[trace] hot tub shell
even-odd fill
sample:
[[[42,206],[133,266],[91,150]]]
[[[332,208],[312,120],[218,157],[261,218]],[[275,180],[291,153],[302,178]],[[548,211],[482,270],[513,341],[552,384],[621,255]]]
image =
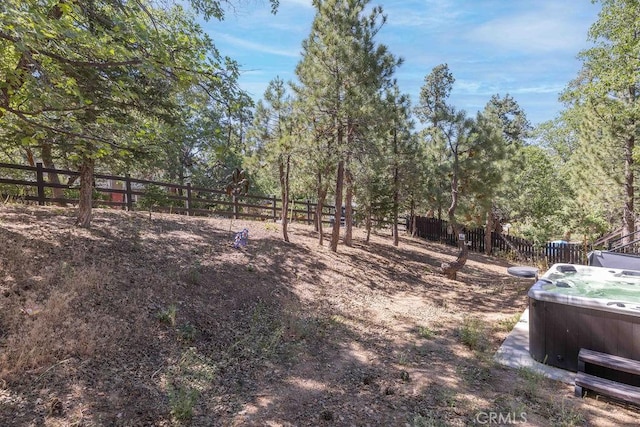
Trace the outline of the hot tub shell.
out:
[[[548,290],[555,284],[553,279],[566,274],[592,274],[596,277],[623,277],[632,283],[637,280],[640,293],[640,272],[591,266],[574,266],[567,264],[555,264],[529,289],[529,353],[536,361],[567,370],[577,371],[579,348],[584,348],[637,360],[640,360],[640,303],[593,298],[555,293]],[[628,375],[623,378],[616,378],[617,373],[597,372],[590,372],[612,379],[635,384],[637,379],[629,380]]]

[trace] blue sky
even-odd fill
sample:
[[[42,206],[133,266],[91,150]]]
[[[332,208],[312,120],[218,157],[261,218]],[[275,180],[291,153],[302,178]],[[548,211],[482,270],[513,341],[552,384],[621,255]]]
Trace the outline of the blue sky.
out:
[[[388,46],[391,52],[405,61],[396,74],[401,91],[410,95],[415,105],[425,78],[437,64],[447,63],[456,80],[450,102],[472,115],[481,110],[492,95],[508,93],[516,99],[534,125],[554,118],[563,107],[557,96],[577,74],[582,64],[576,57],[579,51],[590,46],[587,37],[588,28],[596,21],[600,5],[584,0],[377,0],[369,4],[382,6],[389,19],[378,35],[377,41]],[[310,0],[281,0],[277,15],[272,15],[267,0],[246,1],[228,14],[223,22],[212,21],[202,24],[222,54],[237,60],[243,70],[240,86],[256,100],[261,99],[268,83],[278,75],[286,81],[295,79],[295,68],[301,57],[301,43],[308,35],[315,12]]]

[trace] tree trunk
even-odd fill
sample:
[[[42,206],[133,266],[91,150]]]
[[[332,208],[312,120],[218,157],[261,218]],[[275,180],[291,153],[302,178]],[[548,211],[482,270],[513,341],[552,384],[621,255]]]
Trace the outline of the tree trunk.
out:
[[[281,216],[281,220],[283,236],[284,241],[289,242],[288,231],[288,217],[289,195],[289,180],[290,158],[290,154],[285,156],[280,156],[279,161],[279,176],[281,188],[282,205]]]
[[[46,168],[51,169],[55,169],[55,165],[53,161],[52,151],[52,147],[50,143],[44,143],[41,150],[42,158],[43,163]],[[48,172],[47,176],[49,183],[60,184],[60,180],[58,174],[53,172]],[[64,199],[64,191],[62,188],[54,187],[52,189],[54,198],[59,199]],[[63,201],[57,201],[56,204],[63,207],[67,206],[67,203]]]
[[[344,245],[351,247],[352,245],[352,225],[353,211],[352,207],[353,197],[353,176],[348,166],[345,170],[346,191],[345,200],[345,230]]]
[[[399,244],[398,226],[399,208],[399,192],[397,188],[398,170],[399,169],[395,168],[394,173],[394,183],[393,206],[393,219],[392,230],[394,239],[393,240],[393,245],[397,247]]]
[[[340,160],[338,163],[336,179],[335,204],[334,202],[335,210],[335,220],[333,226],[331,238],[330,247],[331,251],[337,252],[337,249],[339,238],[341,222],[341,214],[343,190],[344,176],[344,160]]]
[[[522,254],[520,250],[506,237],[501,233],[498,233],[498,236],[508,245],[511,250],[516,256],[518,261],[526,261],[526,259]]]
[[[415,199],[412,198],[411,202],[410,215],[410,219],[411,223],[409,225],[411,232],[411,237],[415,237],[417,234],[416,225],[415,204]]]
[[[95,163],[95,159],[84,156],[80,169],[80,195],[78,213],[76,221],[76,225],[80,227],[89,228],[91,223],[92,211],[93,178]]]
[[[36,164],[33,153],[32,149],[28,147],[26,148],[25,149],[25,156],[26,154],[28,164],[32,167],[36,167]],[[0,111],[0,117],[2,117],[2,113]]]
[[[318,187],[317,191],[318,191],[317,199],[318,199],[316,207],[315,220],[316,231],[318,232],[318,242],[319,246],[323,246],[323,225],[322,221],[323,213],[323,206],[325,202],[327,194],[327,185],[322,182],[322,174],[318,173],[317,179]]]
[[[465,265],[468,258],[468,249],[465,241],[458,238],[458,242],[459,252],[457,258],[454,262],[450,263],[442,263],[441,267],[444,274],[448,279],[453,280],[457,280],[457,272],[461,270],[464,265]],[[457,223],[453,228],[455,235],[458,236],[461,230],[460,226]]]
[[[393,153],[394,157],[393,162],[394,162],[393,177],[393,222],[392,227],[393,237],[393,244],[396,248],[399,244],[398,226],[399,204],[399,167],[397,163],[398,161],[398,150],[397,131],[394,127],[393,134]]]
[[[457,272],[460,271],[465,264],[468,258],[468,249],[465,240],[460,239],[461,228],[457,223],[455,219],[455,213],[458,201],[458,171],[459,169],[457,153],[454,153],[454,161],[453,174],[451,186],[452,201],[448,211],[449,224],[452,226],[453,232],[458,244],[459,250],[460,248],[456,261],[449,263],[442,263],[441,268],[444,275],[451,280],[457,280]]]
[[[495,219],[493,211],[491,207],[487,213],[485,229],[484,243],[485,249],[485,253],[490,256],[492,252],[492,233],[495,227]]]
[[[629,235],[635,231],[634,197],[634,186],[633,153],[635,142],[634,136],[630,136],[626,139],[624,154],[624,180],[625,196],[623,212],[623,227],[622,232],[623,236],[628,236],[623,239],[623,244],[629,243],[636,238]]]
[[[319,232],[320,230],[321,220],[318,219],[321,217],[322,211],[321,207],[322,207],[320,200],[322,192],[321,187],[322,189],[322,174],[317,172],[316,186],[316,190],[317,194],[316,195],[317,201],[315,209],[314,226],[314,231]]]
[[[412,237],[416,237],[417,235],[417,217],[414,212],[414,214],[411,217],[412,224],[411,225],[412,233]]]
[[[397,247],[398,247],[399,243],[398,226],[398,213],[396,210],[393,215],[393,220],[394,222],[392,226],[393,237],[394,237],[393,241],[393,245]]]
[[[370,239],[372,224],[371,216],[372,214],[372,208],[370,203],[367,207],[366,218],[366,230],[367,234],[366,235],[366,243],[369,243]]]

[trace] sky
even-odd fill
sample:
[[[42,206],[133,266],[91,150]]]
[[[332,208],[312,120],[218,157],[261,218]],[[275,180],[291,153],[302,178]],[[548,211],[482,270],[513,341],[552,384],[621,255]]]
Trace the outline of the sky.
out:
[[[580,51],[593,45],[588,39],[588,29],[596,20],[601,5],[586,0],[372,0],[369,5],[381,5],[388,19],[375,40],[387,46],[392,54],[405,60],[395,74],[401,91],[410,95],[413,105],[417,103],[425,77],[439,64],[447,63],[455,81],[449,102],[472,115],[483,109],[492,95],[511,95],[525,112],[533,125],[555,118],[564,107],[558,100],[559,94],[577,74],[583,63],[576,57]],[[237,61],[241,68],[240,86],[256,100],[261,99],[269,82],[277,76],[286,81],[296,81],[295,68],[301,59],[302,41],[308,37],[315,12],[310,0],[281,0],[277,15],[271,15],[268,0],[248,0],[227,13],[224,21],[202,22],[203,28],[212,38],[220,53]]]

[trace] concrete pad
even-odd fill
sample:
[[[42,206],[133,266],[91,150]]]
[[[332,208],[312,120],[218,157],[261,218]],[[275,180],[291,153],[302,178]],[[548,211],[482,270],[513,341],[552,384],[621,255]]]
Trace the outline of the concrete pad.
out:
[[[503,365],[515,368],[525,367],[542,374],[550,378],[569,384],[574,385],[575,372],[569,371],[539,363],[532,358],[529,353],[529,316],[528,309],[526,309],[507,338],[503,343],[494,356],[494,360]]]

